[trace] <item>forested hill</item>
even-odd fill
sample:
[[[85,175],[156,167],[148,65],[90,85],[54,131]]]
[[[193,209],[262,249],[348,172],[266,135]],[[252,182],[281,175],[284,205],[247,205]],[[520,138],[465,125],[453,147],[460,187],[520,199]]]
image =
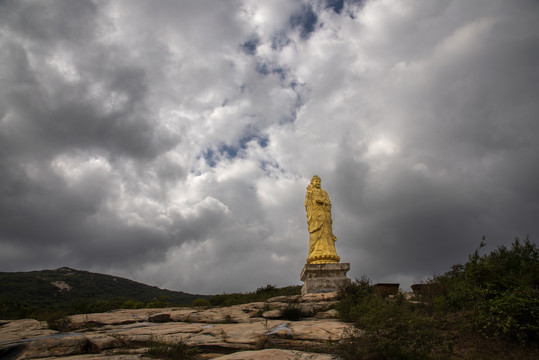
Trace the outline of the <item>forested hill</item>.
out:
[[[190,304],[194,299],[207,297],[180,292],[162,289],[119,277],[62,267],[55,270],[46,270],[26,272],[0,272],[0,317],[8,315],[14,311],[19,312],[18,317],[37,311],[48,310],[62,310],[72,312],[88,312],[104,310],[116,307],[134,307],[168,305]]]

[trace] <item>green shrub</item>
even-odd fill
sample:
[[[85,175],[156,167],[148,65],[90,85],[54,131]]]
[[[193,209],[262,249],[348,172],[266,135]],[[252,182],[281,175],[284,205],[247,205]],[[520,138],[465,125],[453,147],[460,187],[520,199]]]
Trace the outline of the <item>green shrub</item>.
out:
[[[255,292],[255,294],[259,295],[262,294],[269,294],[271,295],[275,293],[278,289],[275,285],[269,284],[264,287],[258,288]]]
[[[142,302],[133,300],[126,300],[128,301],[124,301],[120,306],[121,309],[139,309],[144,307],[144,305]]]
[[[510,291],[506,291],[499,295],[482,301],[477,305],[474,319],[476,324],[482,333],[488,336],[503,336],[519,342],[538,341],[539,325],[538,321],[539,313],[539,293],[538,289],[528,288],[518,288]]]
[[[211,305],[216,306],[229,306],[243,304],[253,302],[260,302],[265,301],[273,297],[280,296],[301,295],[301,286],[297,285],[278,288],[274,285],[269,284],[264,287],[259,288],[253,292],[243,293],[221,294],[213,296],[209,300]]]
[[[32,317],[38,320],[47,322],[47,325],[49,329],[63,332],[70,331],[70,322],[68,317],[68,313],[62,310],[53,310],[45,309],[43,310],[37,310],[32,313]]]
[[[342,291],[342,297],[336,308],[339,312],[341,319],[353,322],[356,330],[349,332],[347,336],[337,347],[337,353],[344,359],[430,359],[441,358],[450,353],[451,343],[442,337],[437,329],[439,323],[429,315],[422,313],[421,309],[405,300],[402,294],[396,296],[392,299],[384,297],[376,293],[369,280],[364,277]]]
[[[414,302],[407,301],[401,293],[392,299],[384,298],[376,294],[368,278],[364,277],[340,291],[340,299],[336,307],[342,320],[353,323],[354,327],[335,349],[342,359],[441,359],[454,355],[458,358],[491,359],[517,358],[522,359],[539,358],[539,252],[536,246],[527,239],[522,242],[516,238],[509,249],[503,246],[485,255],[479,255],[484,243],[470,255],[464,265],[454,265],[447,273],[435,277],[425,284],[420,295],[416,297]]]
[[[454,265],[450,271],[431,280],[430,285],[444,289],[434,297],[433,302],[439,308],[450,309],[454,311],[466,309],[472,311],[472,317],[477,330],[486,336],[501,336],[509,340],[521,342],[538,341],[539,335],[539,252],[535,244],[531,243],[528,238],[522,243],[516,238],[510,249],[502,246],[488,254],[480,256],[479,251],[484,246],[484,242],[470,255],[465,265]]]
[[[357,279],[346,287],[340,289],[338,297],[339,301],[335,307],[339,314],[340,319],[347,322],[353,322],[358,317],[357,306],[362,303],[364,299],[375,294],[375,289],[368,277],[362,276],[359,280]]]
[[[147,303],[145,307],[148,308],[162,308],[171,307],[172,305],[172,303],[168,301],[160,299],[155,301]]]
[[[198,352],[198,348],[191,348],[186,345],[183,341],[175,342],[171,342],[165,341],[161,338],[150,338],[148,346],[147,355],[154,358],[176,360],[191,360],[196,359]]]
[[[209,306],[211,305],[210,301],[209,301],[205,299],[195,299],[192,304],[192,306],[198,307]]]
[[[282,315],[283,319],[289,320],[292,321],[297,321],[307,316],[306,315],[297,305],[291,304],[286,307],[286,308],[282,310]]]

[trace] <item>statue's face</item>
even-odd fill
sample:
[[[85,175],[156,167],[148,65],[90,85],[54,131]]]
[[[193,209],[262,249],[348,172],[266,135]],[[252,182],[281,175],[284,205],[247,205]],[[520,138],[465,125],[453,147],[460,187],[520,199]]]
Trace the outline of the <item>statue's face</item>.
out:
[[[314,187],[316,188],[320,188],[321,186],[321,180],[317,178],[314,178],[312,181]]]

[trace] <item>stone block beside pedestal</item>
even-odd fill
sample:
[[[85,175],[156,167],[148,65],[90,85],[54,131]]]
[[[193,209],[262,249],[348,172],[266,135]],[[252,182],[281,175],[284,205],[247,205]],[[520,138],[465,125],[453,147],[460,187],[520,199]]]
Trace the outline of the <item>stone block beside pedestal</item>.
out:
[[[302,287],[302,295],[310,293],[321,293],[337,291],[341,287],[349,285],[352,281],[346,275],[350,268],[350,263],[327,263],[325,264],[305,264],[301,272],[300,278],[304,283]]]

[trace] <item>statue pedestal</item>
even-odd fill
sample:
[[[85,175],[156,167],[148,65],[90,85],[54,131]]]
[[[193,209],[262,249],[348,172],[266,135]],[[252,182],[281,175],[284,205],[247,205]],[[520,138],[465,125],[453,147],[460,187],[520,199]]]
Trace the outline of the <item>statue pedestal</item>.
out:
[[[310,293],[321,293],[337,291],[341,287],[349,285],[351,281],[346,275],[350,268],[350,263],[328,263],[326,264],[305,264],[301,272],[300,279],[305,282],[302,287],[302,295]]]

